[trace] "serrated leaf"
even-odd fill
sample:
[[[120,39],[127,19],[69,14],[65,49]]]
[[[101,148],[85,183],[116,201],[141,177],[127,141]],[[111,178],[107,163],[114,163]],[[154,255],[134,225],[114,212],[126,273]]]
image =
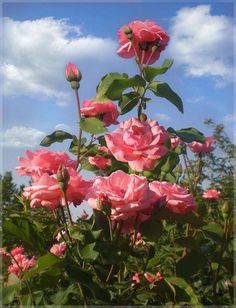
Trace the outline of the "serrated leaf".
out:
[[[121,115],[122,115],[130,111],[136,106],[139,101],[139,95],[135,92],[131,92],[123,95],[122,96],[119,102],[119,106],[121,110]]]
[[[91,134],[98,134],[106,132],[107,130],[104,123],[100,120],[94,117],[90,117],[86,118],[82,118],[80,121],[80,127],[85,131]]]
[[[117,79],[113,80],[106,93],[106,96],[111,99],[113,100],[117,100],[121,98],[123,91],[131,87],[136,87],[138,86],[145,87],[146,83],[144,79],[140,76],[138,75],[132,76],[134,77],[123,79]]]
[[[194,141],[204,143],[205,141],[205,139],[204,134],[195,128],[192,127],[180,129],[181,130],[175,130],[171,127],[170,127],[166,130],[171,133],[175,133],[181,140],[185,142],[190,143]]]
[[[161,67],[154,67],[150,66],[144,67],[143,71],[144,73],[144,78],[149,82],[151,82],[156,76],[164,74],[172,65],[174,61],[173,59],[165,59]]]
[[[70,145],[69,149],[69,153],[70,152],[75,155],[77,155],[78,149],[78,140],[77,138],[73,138],[73,140]],[[87,140],[86,138],[82,138],[81,141],[81,147],[85,144]]]
[[[170,102],[177,107],[178,110],[182,113],[184,112],[183,108],[183,104],[182,100],[171,88],[167,83],[159,81],[155,81],[157,82],[152,82],[148,87],[148,89],[152,91],[156,96],[161,97],[166,99]]]
[[[96,243],[92,243],[87,245],[80,251],[80,255],[83,260],[90,261],[97,260],[95,259],[99,256],[99,252],[94,250]]]
[[[41,146],[48,147],[52,144],[56,142],[60,142],[60,143],[67,139],[73,139],[73,135],[62,130],[58,130],[56,131],[55,131],[51,134],[46,136],[40,143]]]
[[[104,76],[103,76],[98,86],[97,87],[97,93],[95,99],[95,101],[100,102],[102,102],[101,103],[109,100],[106,94],[107,91],[112,82],[116,79],[121,79],[128,78],[128,75],[126,74],[114,73],[110,73]]]

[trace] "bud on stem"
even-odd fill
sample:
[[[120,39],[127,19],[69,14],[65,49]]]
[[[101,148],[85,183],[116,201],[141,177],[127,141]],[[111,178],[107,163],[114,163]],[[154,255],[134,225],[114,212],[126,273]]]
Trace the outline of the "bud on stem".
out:
[[[70,175],[67,169],[64,165],[61,164],[58,168],[56,176],[57,178],[57,180],[59,184],[60,189],[65,193],[68,187],[69,179],[70,179]]]

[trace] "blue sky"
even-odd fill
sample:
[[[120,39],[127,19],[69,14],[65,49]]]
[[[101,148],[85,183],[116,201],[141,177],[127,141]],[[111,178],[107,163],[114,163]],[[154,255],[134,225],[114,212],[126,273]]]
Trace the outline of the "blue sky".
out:
[[[143,3],[13,3],[4,3],[3,8],[3,65],[1,72],[3,78],[2,135],[2,167],[0,173],[10,170],[14,172],[18,155],[23,156],[26,149],[34,150],[45,135],[51,133],[58,127],[77,134],[78,130],[76,107],[72,91],[64,77],[64,68],[68,62],[73,62],[81,69],[83,76],[80,91],[81,101],[92,98],[95,94],[95,88],[101,77],[109,72],[125,72],[131,75],[137,73],[137,68],[133,60],[126,60],[118,57],[115,52],[118,47],[117,32],[121,26],[135,19],[143,20],[152,19],[162,26],[168,33],[171,39],[170,44],[156,65],[160,65],[163,59],[170,57],[175,59],[175,63],[168,73],[160,78],[168,83],[183,99],[185,111],[183,115],[172,105],[165,100],[154,98],[147,111],[148,115],[166,127],[182,128],[192,126],[209,135],[210,131],[203,123],[204,119],[210,117],[219,123],[225,124],[228,134],[232,137],[235,118],[233,114],[233,22],[233,3],[207,1],[203,2]],[[67,143],[54,146],[53,150],[66,149]],[[27,178],[16,177],[16,183],[27,183]],[[131,114],[121,117],[120,121],[136,115],[135,111]],[[111,132],[116,127],[110,127]]]

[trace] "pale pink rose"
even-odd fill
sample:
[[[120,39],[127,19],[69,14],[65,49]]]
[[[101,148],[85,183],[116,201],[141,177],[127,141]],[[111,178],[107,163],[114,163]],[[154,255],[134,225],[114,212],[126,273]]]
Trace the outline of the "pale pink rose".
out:
[[[145,122],[141,122],[135,118],[132,118],[127,121],[121,123],[119,128],[110,134],[106,134],[105,138],[107,146],[111,152],[118,161],[127,162],[132,170],[141,172],[145,170],[153,169],[155,165],[156,160],[166,154],[168,150],[164,143],[168,138],[168,134],[165,129],[156,122],[149,119]]]
[[[17,247],[11,250],[11,255],[15,256],[19,254],[23,254],[25,251],[26,250],[22,247]]]
[[[70,82],[76,81],[78,82],[80,81],[82,76],[80,71],[79,70],[74,64],[70,63],[69,63],[66,68],[65,75],[66,73],[66,79]]]
[[[22,273],[23,272],[36,265],[36,260],[34,256],[31,259],[26,256],[23,252],[21,253],[19,252],[23,250],[18,249],[18,250],[13,251],[13,253],[11,252],[13,256],[11,259],[11,265],[8,266],[8,271],[9,273],[13,273],[19,277]],[[19,248],[24,248],[22,247],[16,247]]]
[[[174,137],[176,138],[172,138],[170,139],[171,143],[171,149],[173,149],[177,147],[180,143],[180,141],[181,141],[179,137]]]
[[[94,165],[100,169],[105,170],[107,169],[107,167],[112,165],[111,159],[107,158],[105,158],[105,157],[101,155],[98,155],[94,157],[89,157],[88,160],[90,164]]]
[[[186,143],[186,145],[190,148],[192,152],[197,153],[207,153],[212,152],[215,148],[217,140],[212,136],[205,138],[205,142],[203,143],[197,142],[195,141],[191,143]]]
[[[98,147],[98,151],[99,150],[105,153],[110,154],[111,154],[110,150],[106,147],[104,146],[100,146],[102,147]]]
[[[66,232],[65,231],[62,231],[58,232],[58,233],[56,237],[56,239],[58,242],[65,237]]]
[[[55,255],[58,256],[60,256],[66,251],[67,247],[65,243],[61,243],[59,244],[55,244],[51,247],[50,252]]]
[[[137,272],[133,275],[132,280],[133,281],[135,282],[131,284],[132,287],[141,282],[140,281],[139,275]]]
[[[165,49],[169,41],[169,37],[165,31],[158,25],[154,21],[150,20],[142,21],[136,20],[131,22],[124,26],[122,26],[118,32],[119,42],[121,46],[117,52],[120,57],[127,58],[138,57],[139,62],[143,64],[151,64],[158,60],[160,56],[161,51]],[[131,38],[130,40],[125,32],[127,28],[131,30]]]
[[[10,255],[4,248],[0,248],[0,255],[4,255],[8,257],[10,257]]]
[[[156,279],[150,275],[151,274],[145,273],[144,272],[144,276],[149,283],[151,283]]]
[[[65,205],[65,201],[61,190],[58,182],[55,175],[50,175],[45,173],[36,181],[32,183],[32,186],[26,187],[24,189],[23,195],[27,198],[31,200],[30,204],[32,208],[36,207],[41,206],[48,208],[49,210],[53,210],[62,205]],[[79,205],[83,201],[89,190],[93,182],[83,180],[77,172],[72,168],[68,168],[70,178],[68,183],[68,187],[66,192],[68,203],[72,203],[75,205]]]
[[[189,193],[187,189],[176,184],[174,184],[166,182],[162,182],[154,181],[149,184],[150,190],[152,190],[155,194],[155,198],[151,201],[157,201],[161,200],[165,202],[166,203],[166,207],[173,212],[178,213],[184,213],[188,211],[195,211],[196,209],[196,204],[193,197],[191,193]]]
[[[71,159],[66,153],[62,151],[58,152],[52,152],[44,149],[40,149],[33,152],[29,151],[26,151],[27,158],[19,157],[20,166],[16,168],[18,175],[22,176],[26,175],[28,176],[32,176],[33,180],[39,179],[44,173],[48,173],[50,175],[56,173],[60,165],[64,165],[65,167],[69,167],[76,168],[76,161]]]
[[[81,115],[85,117],[94,117],[99,116],[100,119],[104,122],[106,126],[108,126],[112,124],[118,124],[117,119],[119,115],[119,112],[116,105],[111,101],[103,102],[97,102],[93,100],[84,100],[81,110]]]
[[[150,204],[149,200],[151,195],[146,177],[143,177],[132,174],[130,175],[120,170],[119,170],[106,177],[96,177],[94,181],[93,186],[88,195],[88,202],[91,207],[100,211],[99,204],[101,194],[106,194],[107,199],[111,207],[111,218],[114,220],[121,220],[125,221],[131,219],[134,226],[135,219],[137,215],[141,217],[142,216],[142,212],[150,208]],[[146,215],[146,219],[150,216]]]
[[[206,199],[218,200],[220,198],[221,192],[214,189],[210,189],[206,191],[203,194],[203,198]]]

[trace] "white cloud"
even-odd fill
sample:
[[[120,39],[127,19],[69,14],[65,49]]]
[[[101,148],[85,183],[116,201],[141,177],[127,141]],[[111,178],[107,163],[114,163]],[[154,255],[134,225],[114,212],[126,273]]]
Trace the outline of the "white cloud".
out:
[[[232,123],[236,121],[236,114],[227,114],[227,115],[223,117],[223,121],[226,123]]]
[[[38,130],[34,128],[21,126],[14,126],[8,129],[7,129],[1,133],[0,144],[5,147],[21,148],[38,146],[40,142],[46,134],[42,131]]]
[[[69,132],[73,131],[72,130],[71,127],[63,123],[61,123],[57,124],[54,128],[56,130],[63,130]]]
[[[116,50],[116,42],[108,38],[102,38],[91,36],[82,36],[79,26],[71,26],[66,19],[57,20],[51,17],[36,20],[16,21],[9,18],[3,18],[3,38],[0,37],[4,43],[4,63],[1,70],[4,78],[3,87],[3,91],[4,95],[23,95],[40,97],[45,96],[56,100],[57,104],[63,106],[67,104],[71,99],[71,94],[70,87],[65,79],[64,74],[65,68],[68,62],[73,62],[81,68],[83,76],[91,76],[95,66],[98,73],[104,65],[115,64],[118,68],[121,60],[115,56]]]
[[[178,64],[183,64],[185,67],[187,75],[194,76],[208,76],[219,77],[228,81],[232,79],[233,71],[232,59],[233,55],[233,40],[234,30],[232,18],[222,15],[211,15],[211,5],[200,5],[193,7],[185,7],[179,10],[174,18],[173,17],[170,35],[171,38],[169,46],[169,51]]]
[[[205,100],[205,96],[201,95],[202,96],[187,98],[186,101],[187,103],[196,104],[201,102]]]
[[[162,113],[156,113],[155,115],[157,119],[157,121],[161,120],[162,121],[166,121],[167,122],[171,120],[171,117],[169,115]]]

